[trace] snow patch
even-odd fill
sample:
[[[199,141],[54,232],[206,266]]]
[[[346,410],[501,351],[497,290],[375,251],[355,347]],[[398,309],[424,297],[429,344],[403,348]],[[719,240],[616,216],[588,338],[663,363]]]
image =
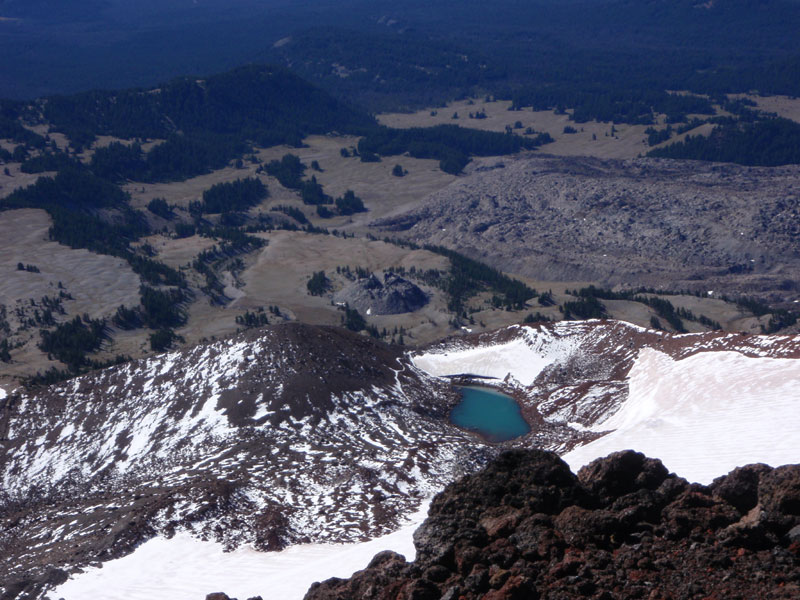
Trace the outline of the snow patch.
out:
[[[434,376],[469,374],[495,378],[503,380],[510,376],[524,386],[530,386],[545,368],[568,354],[573,342],[562,338],[556,338],[543,331],[535,331],[530,328],[523,328],[523,335],[509,342],[486,346],[440,351],[417,355],[412,357],[415,366]]]
[[[630,395],[615,414],[591,428],[596,431],[614,430],[605,436],[562,456],[574,471],[597,458],[619,450],[632,448],[648,456],[660,458],[669,469],[690,480],[706,484],[736,467],[750,463],[762,462],[775,466],[800,461],[800,359],[754,358],[730,351],[704,352],[677,361],[654,349],[646,348],[641,350],[630,372]]]
[[[286,600],[301,600],[312,583],[334,577],[348,578],[356,571],[364,568],[375,554],[383,550],[390,549],[404,556],[410,561],[414,559],[413,533],[425,518],[429,502],[424,502],[418,511],[411,515],[409,523],[395,532],[363,543],[343,545],[310,544],[293,546],[281,552],[259,552],[247,546],[225,553],[219,543],[199,540],[184,532],[169,539],[157,537],[143,544],[128,556],[104,563],[103,568],[91,568],[73,577],[50,593],[51,597],[67,600],[93,600],[98,597],[107,600],[196,600],[212,592],[223,591],[232,597],[245,598],[258,595]]]

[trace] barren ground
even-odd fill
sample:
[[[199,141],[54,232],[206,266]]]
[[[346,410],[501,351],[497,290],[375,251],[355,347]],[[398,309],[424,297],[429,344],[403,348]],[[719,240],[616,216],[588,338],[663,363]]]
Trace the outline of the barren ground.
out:
[[[543,280],[599,281],[605,285],[645,286],[671,290],[714,291],[733,295],[754,294],[790,303],[797,298],[797,221],[798,210],[797,167],[759,168],[648,159],[617,161],[535,155],[476,161],[469,175],[430,198],[425,206],[400,217],[375,223],[389,235],[402,235],[414,241],[447,245],[505,270]]]

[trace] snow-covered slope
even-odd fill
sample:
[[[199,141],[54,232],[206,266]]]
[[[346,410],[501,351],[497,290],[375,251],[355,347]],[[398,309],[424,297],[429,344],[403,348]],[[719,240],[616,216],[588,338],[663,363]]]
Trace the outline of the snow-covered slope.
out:
[[[611,389],[605,400],[613,404],[620,394],[626,368],[636,355],[638,347],[662,339],[657,333],[619,322],[583,321],[530,326],[514,326],[497,331],[454,339],[433,346],[413,356],[414,363],[421,369],[438,376],[466,374],[494,378],[505,387],[519,389],[528,399],[528,409],[535,404],[544,416],[559,415],[549,420],[553,422],[594,422],[599,402],[592,402],[587,415],[575,401],[590,395],[601,401],[604,391]],[[603,403],[603,412],[609,408]]]
[[[482,344],[469,347],[462,347],[451,351],[446,348],[414,356],[414,363],[420,368],[436,376],[466,374],[514,382],[529,387],[545,368],[567,357],[575,350],[576,339],[557,335],[556,330],[546,329],[519,328],[519,335],[509,340],[487,345]]]
[[[447,423],[447,413],[458,397],[446,384],[420,372],[397,350],[339,329],[286,324],[87,375],[35,393],[11,394],[0,406],[0,475],[3,487],[0,508],[0,591],[7,581],[59,579],[54,567],[82,565],[119,556],[152,536],[185,530],[232,548],[247,543],[265,551],[299,543],[359,541],[386,533],[445,482],[484,460],[480,441]]]
[[[668,468],[692,481],[708,484],[715,478],[740,465],[761,462],[775,466],[800,461],[800,359],[751,358],[732,351],[700,353],[677,361],[662,352],[647,348],[641,351],[630,372],[630,391],[620,410],[591,429],[612,432],[563,456],[574,470],[597,458],[622,449],[633,448],[650,456],[658,456]]]
[[[775,463],[800,461],[800,353],[800,336],[745,335],[716,332],[697,334],[673,335],[612,321],[584,321],[522,327],[517,326],[490,333],[452,340],[432,347],[412,357],[417,366],[437,376],[467,374],[490,377],[517,397],[529,422],[538,424],[536,431],[517,443],[529,446],[534,439],[539,446],[566,452],[580,446],[567,456],[573,468],[618,449],[631,448],[662,459],[670,468],[704,482],[742,463],[758,460]]]
[[[399,530],[366,542],[344,545],[322,544],[304,544],[291,547],[279,552],[260,552],[246,546],[227,553],[219,543],[199,540],[186,533],[177,534],[171,539],[158,537],[144,543],[131,554],[104,564],[102,568],[91,568],[52,591],[50,596],[67,600],[159,600],[195,600],[204,598],[211,591],[224,591],[232,597],[245,598],[262,595],[267,588],[271,598],[283,600],[302,600],[311,584],[332,577],[348,577],[365,566],[377,552],[389,549],[403,555],[410,561],[415,558],[412,534],[425,518],[428,505],[426,501]]]

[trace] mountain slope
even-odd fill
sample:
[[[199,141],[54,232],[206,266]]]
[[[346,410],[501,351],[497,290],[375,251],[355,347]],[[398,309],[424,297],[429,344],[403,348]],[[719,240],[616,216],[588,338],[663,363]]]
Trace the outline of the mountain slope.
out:
[[[354,541],[386,532],[441,483],[481,458],[469,456],[481,443],[447,423],[446,413],[457,397],[439,382],[414,368],[397,350],[343,330],[287,324],[100,372],[34,393],[15,393],[2,401],[0,471],[3,479],[2,526],[2,580],[35,590],[42,581],[62,577],[56,567],[81,565],[119,555],[151,536],[184,528],[232,547],[247,542],[265,551],[307,541]]]
[[[774,464],[800,461],[795,442],[800,423],[800,336],[743,335],[718,332],[678,335],[643,329],[623,322],[585,321],[510,328],[446,342],[413,356],[416,366],[438,376],[469,373],[489,378],[514,395],[535,431],[511,443],[557,450],[576,468],[610,452],[633,447],[661,457],[670,469],[678,470],[691,480],[706,483],[724,471],[747,462],[765,461]]]
[[[178,533],[173,538],[156,537],[142,544],[133,553],[103,564],[101,568],[90,568],[51,591],[50,597],[78,600],[101,597],[105,600],[130,600],[194,598],[204,599],[210,590],[224,590],[230,595],[243,599],[265,594],[265,582],[271,598],[283,600],[301,600],[313,581],[331,576],[348,577],[368,563],[375,553],[390,548],[410,558],[414,556],[413,533],[425,518],[427,502],[412,515],[408,524],[389,534],[364,542],[352,544],[304,544],[293,546],[281,552],[257,552],[246,546],[225,553],[220,544],[195,538],[187,533]],[[146,571],[147,578],[140,576]]]
[[[709,483],[721,473],[750,462],[763,462],[774,465],[800,461],[797,444],[800,427],[800,360],[784,358],[755,358],[731,351],[697,353],[680,361],[656,350],[643,349],[629,372],[629,397],[616,413],[590,428],[596,431],[612,431],[603,437],[564,455],[564,460],[576,468],[610,452],[631,448],[659,457],[671,469],[701,483]]]
[[[409,353],[339,329],[290,324],[251,331],[228,339],[90,374],[37,392],[15,392],[0,401],[0,465],[4,494],[0,499],[1,592],[14,599],[23,591],[35,597],[63,582],[74,568],[102,563],[130,552],[143,542],[155,538],[153,549],[173,536],[196,558],[209,555],[196,538],[217,542],[224,547],[275,550],[308,542],[348,542],[371,538],[391,530],[443,484],[480,466],[501,447],[542,448],[563,452],[576,467],[607,451],[639,443],[666,450],[666,465],[704,483],[728,469],[730,461],[798,462],[795,437],[800,404],[800,337],[715,333],[675,335],[612,321],[584,321],[519,326],[452,339]],[[519,403],[532,432],[499,446],[489,446],[478,437],[448,424],[448,413],[459,397],[450,383],[475,383],[472,374],[512,395]],[[706,432],[700,443],[683,441],[676,433]],[[729,452],[731,434],[743,451]],[[715,378],[732,382],[721,389]]]

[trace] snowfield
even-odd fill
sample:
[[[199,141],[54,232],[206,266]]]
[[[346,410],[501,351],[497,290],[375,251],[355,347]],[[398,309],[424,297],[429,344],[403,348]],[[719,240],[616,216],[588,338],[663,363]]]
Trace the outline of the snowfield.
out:
[[[425,518],[429,504],[426,500],[419,510],[410,517],[409,523],[393,533],[363,543],[340,545],[310,544],[293,546],[281,552],[258,552],[247,546],[225,553],[219,543],[196,539],[187,533],[180,533],[169,539],[158,537],[146,542],[130,555],[105,563],[102,568],[88,569],[50,592],[50,598],[69,600],[197,600],[212,592],[223,591],[230,596],[242,599],[255,596],[285,600],[301,600],[312,583],[332,577],[346,578],[365,567],[376,553],[389,549],[403,555],[409,562],[415,558],[412,534]]]
[[[800,359],[751,357],[732,351],[706,351],[678,360],[652,348],[641,348],[628,375],[629,392],[618,410],[612,410],[589,429],[610,434],[563,455],[574,471],[593,460],[627,447],[661,459],[669,469],[690,480],[706,484],[735,467],[752,462],[764,462],[774,466],[800,461]],[[246,546],[225,554],[221,545],[181,533],[168,540],[160,536],[141,545],[134,553],[78,575],[51,592],[51,597],[67,600],[88,600],[100,597],[111,600],[194,600],[214,591],[223,591],[234,597],[244,598],[257,595],[288,600],[301,599],[314,581],[347,576],[365,567],[376,553],[389,548],[414,560],[413,532],[424,519],[428,503],[401,530],[365,543],[345,545],[298,545],[281,552],[261,553]],[[534,339],[525,329],[522,336],[510,342],[488,346],[434,352],[414,357],[414,364],[434,375],[469,373],[504,379],[509,376],[523,385],[531,385],[542,370],[575,348],[567,339]]]
[[[464,374],[476,375],[504,380],[508,377],[525,386],[529,386],[544,369],[555,362],[564,358],[574,346],[574,341],[553,336],[550,332],[537,331],[525,327],[518,328],[520,337],[508,342],[485,346],[477,346],[472,348],[446,349],[413,356],[412,360],[417,367],[434,376],[442,376]]]
[[[506,344],[487,347],[477,347],[473,349],[450,353],[442,353],[421,355],[414,358],[415,365],[429,373],[438,376],[461,374],[469,374],[495,378],[501,380],[510,375],[525,385],[531,384],[539,372],[551,362],[547,357],[533,353],[522,338]]]
[[[800,462],[800,359],[750,358],[736,352],[704,352],[677,361],[656,350],[644,348],[630,371],[630,393],[620,410],[591,429],[612,432],[563,456],[574,471],[595,459],[616,451],[631,448],[662,460],[668,469],[689,480],[705,484],[739,466],[759,461],[774,466]]]

